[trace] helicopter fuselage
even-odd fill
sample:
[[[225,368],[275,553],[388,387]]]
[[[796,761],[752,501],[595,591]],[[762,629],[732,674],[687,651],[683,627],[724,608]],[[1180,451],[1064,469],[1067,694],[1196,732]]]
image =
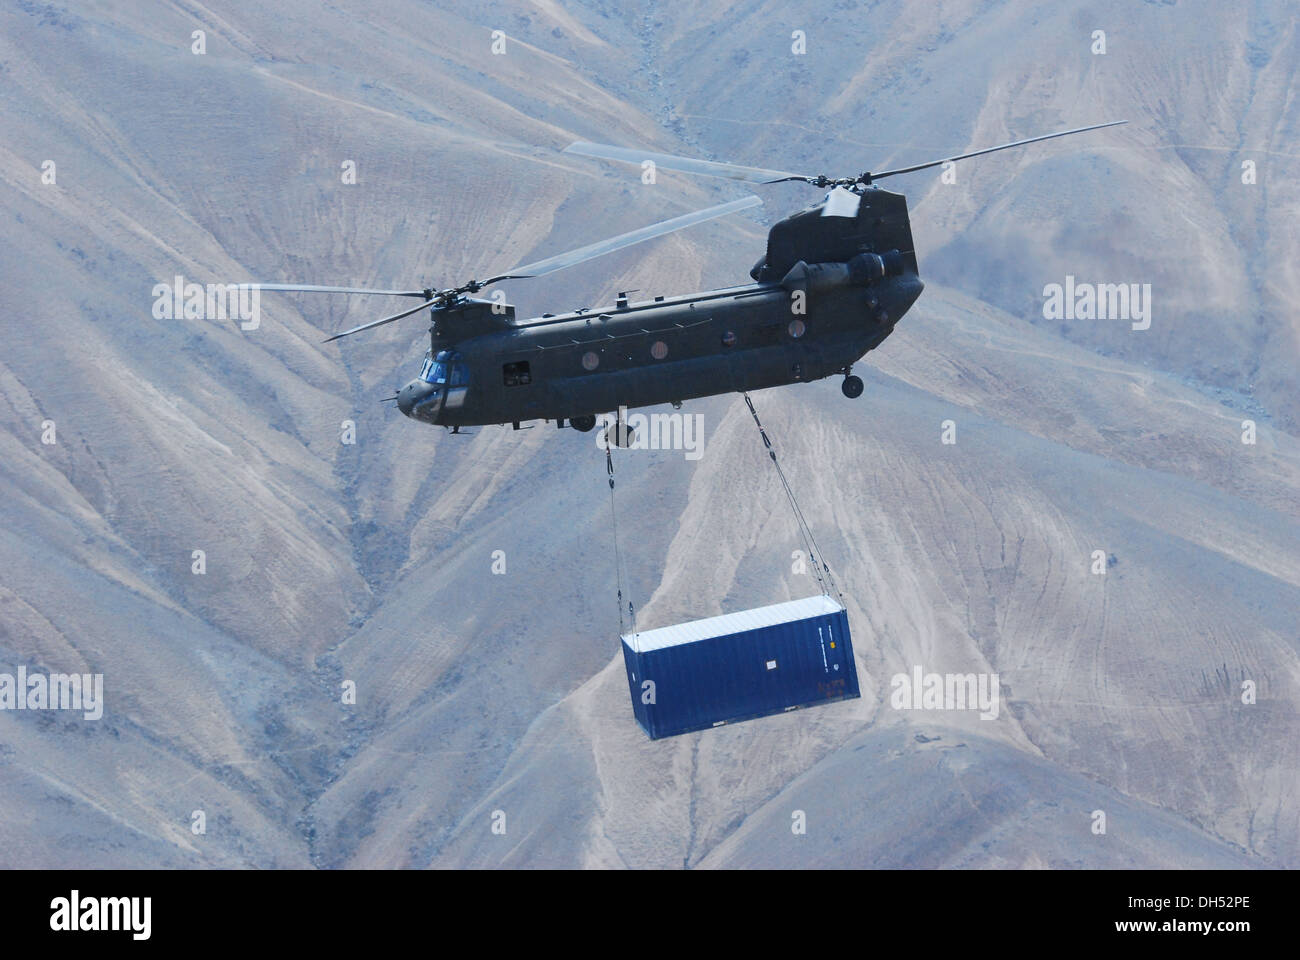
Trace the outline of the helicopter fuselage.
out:
[[[398,393],[398,404],[404,414],[432,425],[465,426],[579,418],[624,407],[633,408],[815,380],[842,372],[885,339],[923,288],[920,279],[906,274],[869,286],[850,286],[819,292],[808,291],[802,305],[778,282],[762,282],[675,298],[635,303],[514,323],[508,312],[492,315],[504,305],[478,299],[437,312],[471,311],[482,319],[500,319],[499,329],[462,339],[441,332],[442,322],[435,322],[430,357],[434,362]]]
[[[922,291],[903,197],[883,191],[867,190],[856,216],[823,216],[820,204],[773,226],[766,256],[751,272],[758,282],[687,295],[632,303],[622,296],[613,307],[515,321],[513,307],[497,301],[463,298],[432,309],[431,350],[420,375],[398,391],[397,403],[403,414],[426,423],[455,427],[554,420],[589,430],[598,413],[811,381],[841,373],[884,340]]]

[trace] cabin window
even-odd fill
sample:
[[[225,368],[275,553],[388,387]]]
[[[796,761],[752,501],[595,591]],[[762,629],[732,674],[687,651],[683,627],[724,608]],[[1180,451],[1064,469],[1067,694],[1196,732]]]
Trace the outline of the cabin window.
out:
[[[736,344],[737,340],[736,334],[732,331],[726,331],[722,336],[721,341],[722,345],[728,348],[732,347]]]
[[[582,365],[585,370],[592,371],[596,369],[599,365],[600,360],[598,355],[593,351],[587,351],[582,358]]]
[[[503,381],[505,386],[512,386],[527,385],[531,383],[530,365],[528,361],[520,361],[503,364]]]
[[[789,335],[793,338],[797,339],[803,336],[806,330],[805,322],[799,319],[794,319],[789,323],[788,328]]]
[[[668,345],[663,341],[655,341],[652,345],[650,349],[651,356],[657,360],[664,360],[668,354]]]

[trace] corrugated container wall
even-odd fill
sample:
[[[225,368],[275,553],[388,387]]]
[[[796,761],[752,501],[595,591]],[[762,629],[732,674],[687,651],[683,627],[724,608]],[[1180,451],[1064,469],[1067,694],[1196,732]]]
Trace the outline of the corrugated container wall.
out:
[[[814,705],[860,696],[846,612],[842,606],[824,595],[624,636],[622,645],[635,717],[652,740]]]

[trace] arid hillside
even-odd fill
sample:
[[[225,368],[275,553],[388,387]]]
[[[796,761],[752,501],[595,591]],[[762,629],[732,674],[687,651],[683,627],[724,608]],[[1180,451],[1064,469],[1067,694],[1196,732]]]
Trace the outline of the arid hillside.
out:
[[[0,8],[0,671],[103,673],[104,714],[0,710],[0,866],[1300,867],[1300,265],[1296,18],[1288,3],[770,2],[663,5],[527,0],[491,3],[23,3]],[[154,286],[183,279],[445,287],[746,193],[748,186],[602,163],[559,152],[578,139],[842,177],[1114,118],[1129,124],[883,181],[908,196],[925,292],[891,337],[856,367],[868,390],[850,402],[832,379],[753,395],[847,602],[863,698],[651,743],[633,721],[619,643],[608,485],[594,433],[490,426],[459,437],[406,419],[382,400],[417,373],[429,338],[420,315],[332,344],[324,337],[387,312],[389,300],[263,293],[259,322],[156,318]],[[740,396],[687,403],[704,424],[705,451],[617,451],[620,542],[640,625],[652,627],[812,594],[793,519]],[[746,282],[771,222],[821,197],[805,184],[754,187],[765,205],[538,280],[503,284],[521,316]],[[998,675],[999,712],[902,710],[891,704],[891,677],[923,670]],[[1067,282],[1149,285],[1149,319],[1047,319],[1044,289]]]

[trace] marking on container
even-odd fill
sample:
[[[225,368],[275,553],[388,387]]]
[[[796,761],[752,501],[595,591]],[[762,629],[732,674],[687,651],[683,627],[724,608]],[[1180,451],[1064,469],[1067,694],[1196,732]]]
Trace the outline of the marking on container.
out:
[[[767,660],[766,663],[766,668],[769,670],[775,670],[777,667],[777,660]]]

